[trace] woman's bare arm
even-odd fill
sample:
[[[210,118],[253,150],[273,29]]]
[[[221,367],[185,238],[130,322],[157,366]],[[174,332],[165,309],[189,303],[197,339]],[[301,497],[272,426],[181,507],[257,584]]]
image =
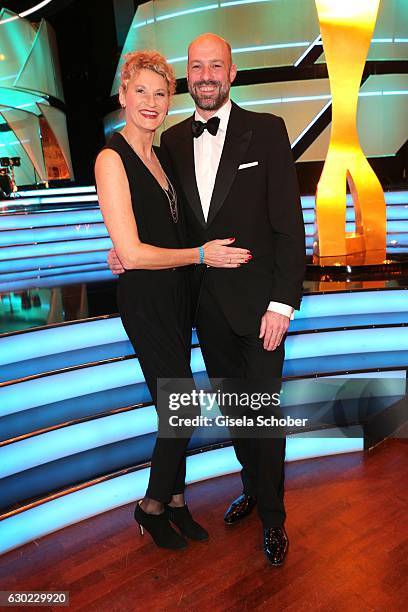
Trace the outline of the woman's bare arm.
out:
[[[95,173],[99,203],[105,224],[114,245],[115,250],[122,264],[125,269],[160,269],[183,266],[198,263],[200,259],[199,248],[175,249],[163,248],[144,243],[140,240],[132,207],[130,191],[126,173],[119,155],[111,149],[105,149],[98,155],[95,165]],[[210,241],[204,245],[204,263],[217,267],[237,267],[248,260],[249,250],[227,246],[233,243],[231,239]]]

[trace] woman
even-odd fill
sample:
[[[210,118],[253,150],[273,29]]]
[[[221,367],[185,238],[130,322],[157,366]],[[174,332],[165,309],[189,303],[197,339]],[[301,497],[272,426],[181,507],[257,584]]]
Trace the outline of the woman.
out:
[[[128,54],[122,69],[119,99],[125,114],[125,126],[121,132],[114,133],[108,144],[98,155],[95,166],[98,197],[105,223],[117,253],[125,269],[118,282],[118,304],[122,322],[138,356],[152,398],[157,408],[157,378],[181,379],[193,382],[190,364],[191,326],[188,266],[201,263],[218,267],[237,267],[249,260],[250,253],[245,249],[231,247],[233,239],[214,240],[196,248],[184,248],[183,215],[173,183],[162,167],[153,141],[156,129],[160,127],[167,114],[171,97],[175,90],[175,75],[163,56],[153,50]],[[136,505],[135,518],[143,534],[143,526],[151,535],[158,546],[175,549],[187,546],[184,536],[197,540],[208,539],[208,533],[194,521],[184,500],[185,472],[185,451],[192,432],[187,435],[158,436],[152,457],[149,484],[144,499]],[[159,424],[165,419],[159,409]],[[177,526],[182,535],[173,528],[171,523]]]

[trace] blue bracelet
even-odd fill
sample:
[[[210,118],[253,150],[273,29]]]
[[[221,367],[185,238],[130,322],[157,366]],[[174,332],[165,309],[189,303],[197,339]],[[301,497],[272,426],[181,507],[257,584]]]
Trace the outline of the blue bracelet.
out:
[[[202,246],[201,246],[197,248],[199,248],[199,264],[203,264],[204,262],[204,247]]]

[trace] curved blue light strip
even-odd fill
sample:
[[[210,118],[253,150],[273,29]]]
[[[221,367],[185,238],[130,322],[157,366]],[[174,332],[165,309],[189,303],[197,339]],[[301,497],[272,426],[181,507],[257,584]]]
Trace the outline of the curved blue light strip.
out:
[[[106,226],[102,223],[76,223],[75,225],[65,226],[54,226],[47,228],[41,228],[10,230],[3,229],[0,233],[0,247],[13,245],[14,246],[32,243],[48,242],[83,239],[86,238],[99,238],[108,236]],[[32,251],[35,253],[36,246],[32,245]]]
[[[102,215],[99,208],[94,208],[82,210],[80,208],[68,211],[59,211],[24,214],[20,214],[16,215],[10,214],[1,215],[1,225],[3,230],[19,230],[30,229],[38,227],[47,227],[67,224],[71,225],[87,223],[103,223]]]
[[[83,223],[102,223],[103,219],[99,207],[96,206],[91,209],[87,208],[82,211],[80,207],[76,209],[67,211],[34,212],[29,214],[21,215],[14,215],[10,213],[1,216],[2,224],[2,229],[18,229],[57,225]],[[389,220],[408,219],[408,191],[402,191],[400,192],[385,192],[385,198],[387,205],[387,217]],[[302,207],[306,215],[305,222],[314,222],[315,196],[302,196],[301,201]],[[355,218],[351,196],[347,196],[347,220],[351,221]],[[32,203],[38,201],[32,198],[28,200],[20,200],[20,202]],[[46,198],[42,203],[49,203],[50,199]],[[66,198],[61,198],[60,202],[67,202]],[[11,200],[8,200],[3,203],[9,205]],[[94,190],[94,187],[84,188],[85,189]],[[43,191],[34,191],[34,195]],[[69,190],[75,191],[75,187]],[[73,198],[78,203],[78,199]],[[396,210],[393,206],[397,206]]]
[[[91,283],[96,282],[111,281],[117,278],[108,269],[98,271],[82,272],[52,276],[41,278],[32,278],[32,280],[23,280],[5,283],[0,283],[0,292],[7,292],[31,289],[48,288],[60,287],[66,285]],[[105,257],[106,260],[107,253]]]
[[[368,329],[357,329],[296,335],[288,337],[285,344],[285,359],[287,360],[338,355],[350,355],[357,353],[389,352],[408,351],[408,328],[400,327],[396,328],[387,328],[386,334],[382,328]]]
[[[25,333],[6,337],[0,337],[0,365],[38,358],[47,355],[86,348],[100,345],[127,341],[127,336],[119,317],[114,317],[92,321],[78,322],[53,328],[29,331]],[[304,296],[302,302],[300,311],[295,312],[296,319],[354,315],[375,313],[408,312],[408,290],[400,289],[379,291],[359,291],[339,293],[332,293]]]
[[[111,238],[97,238],[95,239],[89,239],[74,241],[39,244],[34,246],[17,246],[3,247],[0,251],[0,261],[6,261],[12,259],[23,259],[36,256],[51,255],[79,252],[94,251],[109,250],[112,246]]]
[[[41,205],[62,204],[73,203],[71,204],[86,203],[93,203],[98,201],[97,195],[96,193],[91,195],[83,195],[79,194],[74,196],[68,195],[57,197],[52,196],[44,197],[35,196],[28,198],[16,198],[12,200],[7,200],[3,201],[8,207],[11,203],[15,207],[31,206],[35,205],[39,206]],[[33,192],[36,194],[39,192]]]
[[[303,297],[301,307],[299,311],[295,311],[295,319],[301,319],[331,316],[342,316],[353,314],[385,313],[392,312],[408,312],[408,290],[397,290],[371,291],[359,291],[339,293],[331,293],[312,295],[307,295]]]
[[[92,449],[152,433],[157,432],[157,418],[154,406],[150,406],[85,422],[41,434],[0,448],[0,479],[48,463]],[[360,378],[361,384],[351,376],[345,377],[290,381],[284,383],[281,396],[282,406],[290,415],[290,409],[300,405],[316,405],[324,402],[331,405],[339,396],[343,400],[358,400],[372,397],[373,391],[366,378],[381,378],[377,376],[364,378]],[[393,377],[377,381],[375,389],[375,398],[395,397],[395,402],[405,396],[406,373],[401,371]]]
[[[131,503],[143,497],[148,483],[149,469],[144,469],[100,483],[31,509],[0,522],[0,555],[17,547],[75,523],[126,504]],[[286,448],[286,460],[290,461],[322,456],[363,450],[363,438],[319,438],[315,432],[314,437],[288,437]],[[232,446],[192,455],[187,458],[187,469],[186,482],[190,483],[239,471],[241,467],[238,463]]]
[[[75,193],[96,193],[96,189],[94,185],[89,186],[79,187],[54,188],[44,189],[29,190],[25,190],[19,191],[17,195],[13,199],[17,200],[21,197],[53,196],[62,195],[69,195]]]
[[[106,263],[108,250],[104,250],[78,253],[68,253],[59,255],[47,256],[43,256],[33,259],[23,259],[8,261],[0,261],[0,273],[4,272],[7,273],[39,269],[43,269],[62,266],[66,266],[78,264],[102,263]]]
[[[153,405],[136,410],[117,414],[78,424],[43,434],[0,448],[0,478],[4,478],[10,475],[65,457],[120,441],[155,432],[157,428],[157,414]]]
[[[143,374],[137,359],[132,359],[104,364],[92,367],[87,367],[72,371],[52,374],[52,379],[48,376],[25,381],[0,388],[0,417],[35,407],[79,396],[144,382]],[[200,350],[197,348],[192,350],[191,365],[193,372],[200,372],[205,370],[204,364]]]
[[[100,345],[128,341],[127,336],[119,317],[115,317],[92,321],[75,323],[58,327],[29,332],[12,336],[0,338],[0,365],[30,359],[34,359],[51,354],[81,349]]]
[[[0,387],[0,416],[13,413],[58,401],[105,390],[143,382],[143,375],[137,360],[131,359],[72,371],[54,374],[52,380],[56,384],[51,384],[48,376]],[[321,332],[289,336],[286,342],[286,361],[317,358],[323,361],[326,356],[348,355],[349,363],[348,370],[359,369],[352,356],[363,354],[376,357],[378,353],[406,354],[408,345],[408,328],[387,328],[386,334],[382,328],[370,329],[357,329],[341,331]],[[200,349],[192,349],[191,366],[194,373],[206,371]]]
[[[50,268],[41,269],[33,271],[26,271],[2,274],[0,277],[0,291],[2,291],[2,283],[10,282],[14,280],[34,279],[38,279],[50,277],[54,277],[58,275],[68,274],[74,272],[80,274],[84,272],[92,272],[100,270],[107,270],[108,266],[106,262],[105,263],[82,264],[73,266],[69,266]]]
[[[51,254],[58,255],[80,253],[85,253],[91,251],[107,251],[112,247],[112,243],[109,237],[99,238],[85,238],[78,236],[76,240],[38,243],[29,245],[11,246],[3,246],[0,251],[0,272],[4,271],[8,273],[19,269],[26,270],[32,268],[35,262],[34,258],[40,257]],[[408,245],[408,232],[403,233],[387,233],[387,248],[402,248],[402,252],[405,252]],[[307,249],[311,249],[313,245],[313,226],[310,224],[305,224],[306,236],[305,244]],[[355,225],[351,224],[347,224],[348,231],[353,231]],[[23,260],[23,267],[15,267],[19,260]],[[403,230],[406,228],[406,222],[402,220]],[[399,222],[393,222],[395,227],[398,227]],[[81,263],[86,263],[87,260],[81,260]]]
[[[31,248],[32,255],[35,255],[38,247],[38,243],[69,240],[70,241],[87,238],[96,238],[107,237],[108,233],[106,228],[102,221],[98,223],[77,223],[66,226],[53,226],[46,228],[32,228],[7,230],[5,227],[0,233],[0,247],[5,246],[14,246],[32,243]],[[392,239],[394,234],[400,233],[401,234],[408,233],[408,207],[404,210],[406,219],[387,220],[387,230],[388,238]],[[314,232],[314,213],[310,212],[306,215],[310,218],[307,223],[304,217],[306,236],[313,236]],[[354,231],[355,226],[352,220],[355,212],[351,209],[347,211],[347,218],[346,231]]]

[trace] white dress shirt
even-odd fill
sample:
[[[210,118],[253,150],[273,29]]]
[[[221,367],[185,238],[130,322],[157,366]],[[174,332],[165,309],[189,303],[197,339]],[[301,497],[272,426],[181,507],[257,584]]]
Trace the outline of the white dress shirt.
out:
[[[212,136],[206,129],[199,138],[194,138],[194,156],[196,180],[202,208],[205,220],[207,221],[208,217],[211,199],[223,148],[232,105],[229,99],[217,112],[214,116],[219,117],[220,121],[219,127],[216,136]],[[282,314],[292,319],[294,316],[294,310],[291,306],[277,302],[269,302],[268,310]],[[195,111],[195,120],[206,122],[200,115],[198,110]]]

